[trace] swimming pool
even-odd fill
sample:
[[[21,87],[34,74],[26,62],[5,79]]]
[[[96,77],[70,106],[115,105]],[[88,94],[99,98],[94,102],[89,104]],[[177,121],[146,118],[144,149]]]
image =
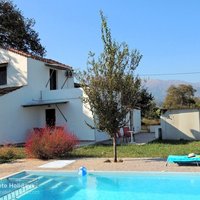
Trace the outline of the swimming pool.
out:
[[[47,172],[25,171],[9,177],[0,181],[0,200],[16,199],[25,200],[63,200],[67,199],[74,200],[121,200],[125,199],[132,200],[186,200],[190,199],[195,200],[200,199],[200,173],[178,173],[156,172],[91,172],[87,175],[82,177],[76,172]]]

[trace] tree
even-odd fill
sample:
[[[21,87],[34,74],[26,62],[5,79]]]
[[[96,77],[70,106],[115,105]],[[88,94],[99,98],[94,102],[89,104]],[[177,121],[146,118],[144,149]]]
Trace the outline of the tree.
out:
[[[159,107],[157,106],[155,101],[151,101],[151,102],[148,108],[145,112],[144,118],[149,119],[156,120],[160,119],[161,111]]]
[[[195,103],[194,97],[194,93],[197,91],[190,85],[180,84],[181,85],[175,86],[173,85],[169,87],[167,91],[167,95],[164,101],[163,106],[165,108],[187,108],[194,107]]]
[[[20,10],[11,2],[13,1],[5,0],[0,0],[0,46],[4,47],[5,48],[13,48],[19,50],[39,56],[44,56],[46,52],[44,47],[41,45],[38,33],[34,30],[33,29],[35,22],[33,19],[25,18],[22,14]]]
[[[200,97],[194,97],[195,105],[197,108],[200,108]]]
[[[100,12],[101,18],[102,23],[101,28],[102,39],[104,48],[98,59],[95,58],[95,54],[90,52],[88,60],[88,66],[87,70],[83,71],[79,78],[81,84],[87,96],[87,97],[83,99],[85,103],[88,103],[93,114],[95,127],[98,130],[107,132],[111,137],[113,141],[114,158],[114,162],[117,162],[117,150],[116,141],[117,133],[119,129],[127,124],[126,117],[129,112],[134,108],[137,102],[139,96],[141,84],[141,80],[136,76],[134,76],[134,71],[137,67],[139,63],[142,56],[137,50],[130,52],[127,43],[122,43],[120,44],[113,40],[112,39],[110,30],[107,25],[107,22],[102,12]]]
[[[150,111],[154,105],[153,101],[154,99],[153,95],[152,94],[148,92],[147,88],[142,88],[140,92],[140,95],[137,103],[137,107],[141,108],[141,113],[142,117],[145,117],[148,113],[148,111]]]

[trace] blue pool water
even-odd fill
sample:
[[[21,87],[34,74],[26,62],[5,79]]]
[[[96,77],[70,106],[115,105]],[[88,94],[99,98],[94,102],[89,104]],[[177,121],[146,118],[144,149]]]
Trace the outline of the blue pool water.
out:
[[[200,200],[200,173],[169,173],[165,172],[161,173],[147,172],[139,173],[129,172],[131,173],[123,172],[100,172],[90,173],[86,176],[82,177],[76,172],[65,173],[49,172],[23,172],[0,181],[0,199],[14,199],[16,198],[22,200],[64,200],[68,199],[73,200],[130,200],[193,200]]]

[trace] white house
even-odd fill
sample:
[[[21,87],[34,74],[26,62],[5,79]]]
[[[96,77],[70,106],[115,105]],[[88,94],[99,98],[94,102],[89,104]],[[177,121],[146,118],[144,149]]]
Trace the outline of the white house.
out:
[[[26,53],[12,49],[7,50],[0,48],[0,143],[23,143],[32,129],[35,128],[45,127],[47,125],[65,126],[81,140],[92,141],[101,141],[109,138],[106,133],[99,133],[87,126],[85,122],[87,122],[93,125],[93,117],[87,105],[83,105],[81,98],[83,95],[83,90],[80,88],[75,88],[74,85],[73,69],[69,66],[53,60],[30,55]],[[139,131],[141,121],[138,122],[138,116],[134,123],[140,124],[136,127]]]
[[[161,116],[162,138],[164,139],[175,140],[181,140],[179,139],[188,140],[200,140],[200,110],[198,109],[170,109],[168,110],[163,110],[163,114]]]

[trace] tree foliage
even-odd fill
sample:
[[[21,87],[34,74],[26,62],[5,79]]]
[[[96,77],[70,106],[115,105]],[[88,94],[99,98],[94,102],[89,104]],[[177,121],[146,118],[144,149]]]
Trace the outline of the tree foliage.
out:
[[[22,14],[22,13],[11,1],[7,0],[0,0],[0,46],[7,48],[13,48],[19,50],[39,56],[44,56],[46,51],[45,52],[45,48],[41,45],[38,33],[33,29],[35,22],[33,19],[25,18]]]
[[[197,108],[200,108],[200,97],[194,97],[195,105]]]
[[[113,138],[114,154],[114,161],[117,161],[116,140],[116,133],[118,132],[119,128],[125,126],[127,123],[126,117],[128,113],[136,106],[138,99],[140,95],[141,81],[138,76],[134,76],[134,71],[137,67],[139,63],[142,56],[137,50],[130,51],[128,45],[125,43],[118,43],[112,39],[110,30],[107,25],[107,22],[102,12],[100,13],[102,22],[101,29],[102,39],[104,48],[98,59],[95,58],[95,54],[90,52],[88,60],[88,67],[86,71],[84,71],[80,77],[80,82],[88,98],[84,98],[85,103],[88,103],[92,112],[95,117],[95,128],[106,132]]]
[[[181,85],[175,86],[173,85],[169,87],[169,88],[167,91],[167,95],[164,101],[163,106],[165,108],[189,108],[194,107],[195,104],[194,95],[196,91],[191,85],[179,84]]]
[[[143,118],[144,117],[148,115],[149,111],[153,109],[155,104],[154,102],[154,98],[152,94],[149,92],[148,92],[147,88],[142,88],[140,92],[140,94],[137,104],[137,108],[138,106],[141,110],[141,114]]]
[[[156,120],[160,119],[161,111],[159,107],[157,106],[155,101],[151,101],[151,103],[149,107],[148,108],[145,113],[144,118],[151,120]]]

